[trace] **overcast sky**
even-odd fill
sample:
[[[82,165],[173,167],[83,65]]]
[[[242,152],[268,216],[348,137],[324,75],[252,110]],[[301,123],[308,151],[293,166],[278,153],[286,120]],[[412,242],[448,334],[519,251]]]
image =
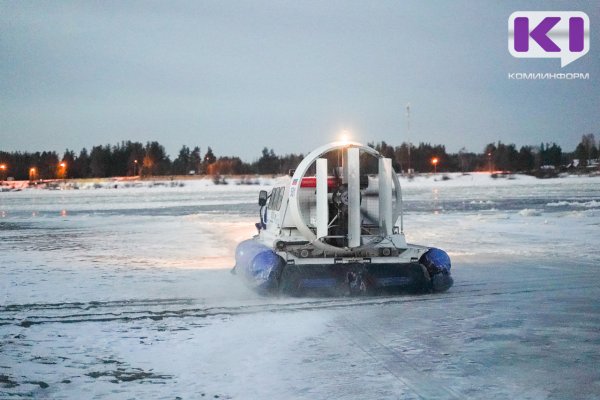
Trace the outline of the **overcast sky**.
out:
[[[464,148],[481,152],[486,143],[498,140],[519,145],[556,141],[565,150],[573,150],[583,133],[600,133],[600,8],[597,2],[518,2],[330,1],[113,1],[0,1],[0,149],[28,151],[76,149],[126,140],[162,142],[173,157],[182,145],[212,146],[217,155],[238,155],[248,162],[258,157],[264,145],[278,153],[305,152],[334,139],[345,128],[356,141],[425,142],[444,144],[450,152]],[[514,59],[507,50],[508,16],[516,10],[583,10],[591,19],[591,50],[586,56],[561,69],[559,59]],[[581,72],[591,74],[588,81],[522,81],[507,79],[508,72]],[[411,104],[411,132],[407,138],[406,104]]]

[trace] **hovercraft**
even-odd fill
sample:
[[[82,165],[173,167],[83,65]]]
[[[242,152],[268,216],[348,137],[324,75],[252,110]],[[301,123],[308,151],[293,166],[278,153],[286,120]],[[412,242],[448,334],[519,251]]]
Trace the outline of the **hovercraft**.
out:
[[[308,154],[290,175],[278,179],[270,192],[260,191],[258,201],[260,209],[260,220],[256,225],[259,234],[238,244],[235,256],[236,264],[232,272],[238,274],[252,288],[264,294],[282,294],[295,296],[320,295],[371,295],[409,293],[444,292],[452,286],[453,280],[450,274],[451,263],[448,254],[440,249],[406,243],[404,233],[401,187],[390,158],[385,158],[373,148],[354,142],[335,142],[323,146]]]

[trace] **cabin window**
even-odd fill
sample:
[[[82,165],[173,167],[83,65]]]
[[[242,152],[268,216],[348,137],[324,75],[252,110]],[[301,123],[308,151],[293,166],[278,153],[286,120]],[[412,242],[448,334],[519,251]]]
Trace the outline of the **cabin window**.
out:
[[[274,198],[273,207],[274,210],[279,210],[278,204],[280,204],[281,190],[281,188],[277,188],[276,190],[276,194]]]
[[[281,187],[278,193],[277,202],[275,205],[275,209],[279,211],[282,203],[283,196],[285,191],[285,187]]]
[[[271,193],[269,197],[269,201],[267,207],[269,209],[273,209],[274,200],[276,196],[277,190],[277,188],[274,188]]]
[[[277,187],[279,188],[274,188],[271,194],[270,200],[268,204],[268,209],[274,210],[278,211],[280,209],[285,188],[283,187]]]

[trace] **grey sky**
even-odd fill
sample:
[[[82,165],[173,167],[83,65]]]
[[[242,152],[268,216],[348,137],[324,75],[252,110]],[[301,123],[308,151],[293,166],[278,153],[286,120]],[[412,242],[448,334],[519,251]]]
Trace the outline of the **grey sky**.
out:
[[[395,145],[407,139],[405,106],[411,104],[411,140],[445,144],[449,152],[463,148],[480,152],[486,143],[497,140],[519,145],[553,141],[571,151],[584,133],[600,134],[600,59],[599,55],[600,9],[596,3],[558,2],[534,3],[524,2],[320,1],[60,2],[0,1],[0,6],[0,150],[78,149],[125,140],[159,140],[173,157],[182,144],[212,146],[217,155],[238,155],[251,162],[265,145],[279,153],[304,152],[335,138],[342,129],[349,129],[354,139],[363,142],[384,140]],[[507,51],[507,19],[514,10],[584,10],[591,21],[591,50],[586,56],[561,69],[559,60],[515,59]],[[589,72],[589,81],[508,81],[508,72]]]

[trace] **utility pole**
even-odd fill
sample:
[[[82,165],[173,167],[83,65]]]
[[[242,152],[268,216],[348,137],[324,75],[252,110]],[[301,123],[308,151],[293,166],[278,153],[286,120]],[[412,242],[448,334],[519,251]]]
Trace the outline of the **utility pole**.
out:
[[[407,171],[410,176],[411,174],[411,153],[410,132],[410,103],[408,103],[406,107],[407,123],[407,132],[408,152],[408,166]]]

